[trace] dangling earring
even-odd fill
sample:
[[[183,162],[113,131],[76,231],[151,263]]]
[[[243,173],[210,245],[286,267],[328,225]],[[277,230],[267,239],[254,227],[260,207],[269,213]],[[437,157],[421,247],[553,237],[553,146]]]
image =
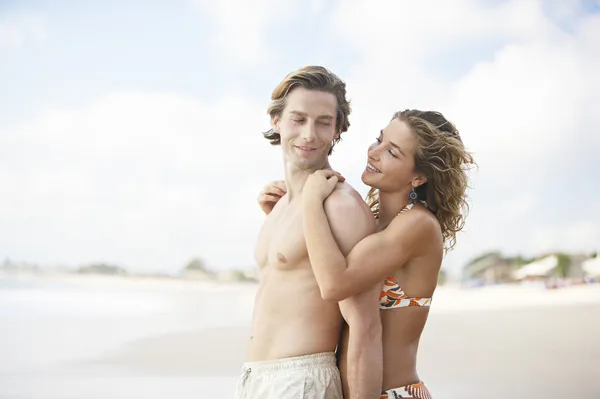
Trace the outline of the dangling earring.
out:
[[[414,187],[412,187],[412,191],[410,192],[408,197],[411,202],[416,202],[418,198],[418,196],[416,192]]]

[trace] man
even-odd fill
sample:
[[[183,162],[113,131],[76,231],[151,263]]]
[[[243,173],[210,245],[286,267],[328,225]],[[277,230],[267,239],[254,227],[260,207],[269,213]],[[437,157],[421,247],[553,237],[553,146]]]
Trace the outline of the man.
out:
[[[342,369],[344,398],[379,398],[381,390],[382,367],[381,360],[381,327],[378,308],[378,292],[374,290],[339,303],[322,298],[310,264],[304,237],[302,211],[302,190],[308,176],[318,170],[331,170],[328,160],[334,146],[349,126],[350,105],[346,97],[345,83],[324,67],[308,66],[291,73],[274,89],[268,110],[273,128],[264,134],[271,144],[281,146],[284,158],[286,194],[269,212],[258,238],[255,250],[255,258],[260,269],[260,284],[255,300],[252,331],[247,347],[246,358],[236,396],[241,399],[301,398],[342,399],[342,386],[335,356],[344,317],[349,326],[349,341],[346,354],[347,366]],[[370,211],[358,193],[346,183],[339,183],[325,202],[324,207],[336,240],[346,255],[363,237],[374,232],[374,220]]]

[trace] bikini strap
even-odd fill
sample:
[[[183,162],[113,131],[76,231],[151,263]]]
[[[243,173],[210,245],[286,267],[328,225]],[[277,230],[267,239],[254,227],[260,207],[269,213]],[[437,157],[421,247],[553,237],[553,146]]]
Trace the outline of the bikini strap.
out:
[[[404,212],[408,211],[412,209],[416,203],[417,202],[412,202],[408,204],[398,213],[400,214]],[[427,208],[428,206],[426,202],[424,201],[417,201]]]

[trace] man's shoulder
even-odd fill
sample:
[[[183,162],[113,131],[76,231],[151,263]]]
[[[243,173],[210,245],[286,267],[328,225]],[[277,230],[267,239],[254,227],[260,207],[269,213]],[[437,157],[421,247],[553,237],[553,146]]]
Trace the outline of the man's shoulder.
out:
[[[345,182],[343,183],[338,183],[332,194],[325,200],[325,206],[344,207],[355,208],[357,212],[371,213],[369,208],[358,191],[349,184]]]
[[[344,182],[338,184],[330,196],[325,200],[324,207],[325,211],[329,218],[341,219],[349,223],[353,223],[359,220],[368,225],[374,225],[374,220],[373,215],[370,209],[356,189]]]

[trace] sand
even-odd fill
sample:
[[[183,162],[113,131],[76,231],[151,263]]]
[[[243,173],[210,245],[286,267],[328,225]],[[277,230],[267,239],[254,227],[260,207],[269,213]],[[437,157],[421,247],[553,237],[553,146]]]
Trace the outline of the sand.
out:
[[[436,399],[565,398],[600,399],[600,285],[551,291],[544,291],[537,288],[503,288],[468,291],[450,289],[440,290],[433,308],[421,342],[419,360],[419,373],[429,386]],[[90,360],[91,363],[126,367],[148,375],[167,376],[236,376],[243,361],[245,341],[249,331],[248,325],[181,332],[153,337],[133,342],[104,357]]]

